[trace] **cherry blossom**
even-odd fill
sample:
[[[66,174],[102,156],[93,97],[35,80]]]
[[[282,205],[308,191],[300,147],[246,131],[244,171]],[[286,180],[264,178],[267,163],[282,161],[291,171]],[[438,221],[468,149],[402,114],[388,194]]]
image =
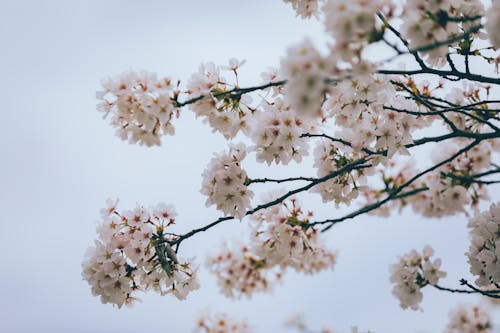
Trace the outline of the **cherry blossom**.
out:
[[[304,213],[298,202],[294,197],[283,203],[265,211],[253,217],[254,221],[252,236],[251,240],[252,244],[251,248],[257,255],[265,260],[266,264],[271,266],[278,265],[283,269],[290,267],[297,271],[312,274],[327,269],[332,269],[336,261],[336,253],[327,249],[322,243],[319,230],[308,226],[309,219],[313,216],[311,212]]]
[[[281,281],[281,273],[275,270],[271,270],[265,259],[258,256],[250,251],[246,245],[242,245],[231,251],[227,246],[219,253],[207,259],[207,265],[211,271],[216,276],[221,292],[226,296],[232,298],[240,298],[243,296],[249,298],[256,292],[266,292],[271,290],[275,283]]]
[[[151,289],[162,295],[172,294],[179,299],[185,299],[188,293],[200,287],[197,278],[197,268],[191,260],[181,260],[167,243],[175,238],[171,238],[164,230],[175,222],[176,213],[173,206],[161,203],[148,209],[140,205],[132,210],[126,210],[121,213],[115,209],[117,201],[107,200],[108,208],[101,210],[102,219],[97,226],[98,238],[93,246],[88,249],[82,264],[83,271],[81,277],[89,283],[93,296],[100,296],[102,303],[111,303],[120,307],[124,305],[132,305],[134,301],[138,299],[135,295],[138,291],[146,291]]]
[[[197,325],[193,332],[214,333],[248,333],[253,332],[252,328],[247,321],[242,320],[238,320],[232,317],[226,313],[220,313],[210,314],[208,311],[199,317],[197,321]]]
[[[471,243],[467,255],[470,266],[471,273],[478,277],[476,280],[477,285],[486,287],[492,284],[500,284],[500,265],[499,261],[500,255],[500,203],[495,203],[490,206],[490,209],[478,215],[469,222],[471,228],[470,233]]]
[[[201,117],[212,127],[214,131],[220,132],[227,139],[235,137],[239,130],[247,130],[247,115],[253,111],[250,106],[252,101],[250,95],[232,95],[230,92],[234,86],[227,82],[221,73],[224,69],[229,71],[237,77],[237,70],[244,63],[235,59],[231,59],[228,66],[218,66],[211,62],[200,65],[198,72],[193,73],[187,85],[187,96],[188,100],[195,99],[194,103],[190,104],[190,109],[195,113],[197,117]]]
[[[417,0],[407,0],[404,5],[403,13],[404,19],[401,29],[402,33],[408,40],[412,49],[416,49],[439,42],[445,41],[451,37],[460,33],[460,27],[465,28],[470,27],[466,24],[462,25],[458,22],[454,20],[450,20],[449,17],[474,16],[484,14],[484,8],[482,4],[479,0],[467,1],[454,1],[448,0],[444,1],[434,0],[424,2]],[[440,67],[446,64],[446,55],[448,52],[448,48],[445,42],[444,46],[432,48],[421,52],[427,56],[428,63]]]
[[[493,332],[492,325],[489,312],[481,305],[471,306],[460,304],[454,310],[450,312],[450,321],[446,328],[445,333],[488,333]]]
[[[297,12],[297,16],[299,16],[303,18],[318,17],[319,8],[319,4],[323,1],[321,0],[282,0],[286,3],[290,3],[295,11]]]
[[[203,180],[201,193],[207,196],[206,206],[214,205],[226,215],[232,215],[242,219],[250,207],[253,192],[247,188],[247,174],[240,164],[246,155],[246,149],[244,145],[231,145],[227,153],[216,153],[203,173]]]
[[[329,62],[317,51],[309,40],[306,40],[300,44],[290,48],[287,51],[287,56],[281,60],[281,75],[287,80],[287,84],[284,89],[285,101],[289,105],[300,114],[309,117],[317,117],[321,115],[321,108],[327,88],[326,80],[328,79],[329,69]]]
[[[350,1],[348,0],[330,0],[325,3],[323,10],[325,15],[325,27],[335,40],[335,49],[341,56],[344,61],[350,62],[359,57],[362,48],[365,44],[376,41],[380,32],[376,20],[376,13],[383,10],[391,2],[384,0],[369,1],[361,0]]]
[[[101,101],[97,109],[105,113],[105,117],[111,115],[111,124],[117,128],[117,135],[122,139],[130,142],[148,146],[161,145],[160,139],[162,135],[173,135],[175,131],[171,121],[177,116],[179,111],[175,106],[175,97],[178,93],[172,83],[171,79],[167,77],[158,80],[156,74],[143,71],[141,72],[129,71],[102,81],[103,90],[97,93],[97,98]]]
[[[427,245],[421,253],[413,250],[403,256],[399,257],[397,263],[390,265],[390,270],[391,274],[390,281],[395,284],[393,291],[393,295],[400,301],[400,306],[404,309],[410,308],[414,310],[418,310],[423,297],[421,289],[428,284],[436,285],[440,278],[446,277],[446,273],[439,270],[441,265],[441,259],[430,260],[434,253],[433,249]]]
[[[251,138],[255,145],[252,147],[256,152],[256,157],[258,162],[266,162],[269,166],[273,161],[277,164],[287,164],[291,161],[301,162],[303,157],[308,155],[309,147],[307,140],[300,136],[304,133],[314,131],[314,123],[307,118],[302,117],[285,104],[282,99],[276,98],[272,104],[264,104],[261,110],[255,113],[252,118],[251,127]]]
[[[496,49],[500,48],[500,37],[498,33],[500,29],[500,5],[498,1],[492,1],[492,6],[488,12],[487,15],[486,29],[488,33],[489,38],[492,44]]]

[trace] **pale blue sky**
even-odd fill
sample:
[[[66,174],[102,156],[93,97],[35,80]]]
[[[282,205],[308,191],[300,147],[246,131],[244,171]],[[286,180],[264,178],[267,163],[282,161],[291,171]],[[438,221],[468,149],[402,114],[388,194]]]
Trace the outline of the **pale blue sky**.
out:
[[[1,212],[0,253],[1,262],[0,295],[0,332],[189,332],[194,325],[195,316],[209,305],[214,311],[227,311],[249,320],[259,332],[284,332],[282,322],[294,311],[303,310],[315,328],[327,323],[345,333],[352,324],[379,333],[420,332],[441,332],[447,322],[449,310],[459,301],[474,302],[476,297],[444,294],[424,289],[423,312],[402,311],[392,296],[387,266],[408,250],[432,243],[449,275],[444,283],[455,287],[460,277],[470,278],[464,252],[468,249],[464,216],[443,220],[425,220],[408,212],[385,219],[363,217],[336,227],[326,235],[331,246],[339,251],[339,259],[334,271],[312,277],[291,273],[272,295],[257,295],[251,300],[231,301],[220,295],[214,279],[203,267],[205,253],[217,251],[223,239],[241,239],[246,229],[243,223],[231,222],[182,245],[186,256],[196,255],[202,265],[201,288],[183,301],[148,293],[134,308],[119,310],[92,297],[88,286],[80,277],[80,264],[86,248],[93,242],[99,211],[107,197],[120,197],[120,208],[128,208],[138,202],[148,205],[163,201],[177,206],[179,231],[206,224],[218,216],[214,209],[204,207],[204,199],[199,193],[202,172],[213,153],[224,149],[224,140],[186,111],[176,125],[176,136],[165,138],[161,149],[132,146],[114,136],[114,131],[95,110],[95,94],[101,78],[129,69],[145,69],[185,80],[205,60],[224,64],[231,56],[248,60],[241,73],[242,84],[260,82],[259,74],[270,65],[276,66],[287,47],[307,36],[321,46],[323,42],[322,28],[317,22],[297,20],[292,10],[277,0],[241,1],[117,1],[5,1],[0,1],[0,88],[2,120],[0,124],[0,208]],[[305,166],[291,170],[275,169],[269,172],[310,175],[314,172]],[[249,175],[262,175],[268,173],[264,166],[248,163]],[[316,209],[320,216],[335,216],[339,212],[332,205]],[[315,197],[304,201],[317,206]]]

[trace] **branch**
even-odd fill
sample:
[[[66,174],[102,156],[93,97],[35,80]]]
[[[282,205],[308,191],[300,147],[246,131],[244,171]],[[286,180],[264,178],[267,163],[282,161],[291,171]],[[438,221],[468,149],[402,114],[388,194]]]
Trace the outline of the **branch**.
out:
[[[371,164],[365,164],[369,159],[365,157],[357,160],[323,177],[315,179],[306,185],[290,191],[274,200],[256,207],[246,212],[245,216],[251,215],[261,210],[275,205],[280,203],[292,195],[308,190],[314,186],[352,170],[361,169],[371,167]],[[180,236],[176,239],[170,242],[171,245],[176,245],[198,233],[203,232],[221,223],[221,222],[234,219],[233,215],[219,218],[213,222],[201,228],[195,229]]]
[[[478,82],[495,84],[496,85],[500,85],[500,78],[495,78],[483,76],[478,74],[466,73],[460,71],[446,70],[439,70],[431,68],[426,67],[426,68],[415,70],[378,70],[377,73],[385,75],[409,75],[430,74],[439,76],[448,79],[451,75],[460,79],[465,79]]]
[[[209,95],[201,95],[187,100],[183,102],[176,102],[176,107],[182,107],[191,104],[195,103],[205,98],[212,97],[222,97],[228,95],[233,97],[237,97],[247,93],[259,90],[263,90],[270,87],[281,86],[287,82],[284,80],[280,81],[272,82],[257,86],[245,88],[235,88],[227,91],[221,92],[212,93]]]
[[[475,291],[471,290],[459,289],[455,289],[444,287],[437,285],[428,283],[430,284],[427,284],[439,290],[454,293],[459,293],[472,294],[476,293]]]
[[[309,177],[291,177],[289,178],[279,179],[261,178],[251,179],[247,179],[246,184],[247,185],[255,183],[264,183],[268,182],[277,183],[281,183],[293,181],[313,181],[317,180],[317,178]]]
[[[500,290],[494,290],[488,291],[479,289],[472,285],[468,283],[468,281],[464,279],[461,279],[460,282],[461,285],[464,285],[471,289],[475,292],[488,297],[493,298],[500,298],[500,295],[497,294],[500,293]]]

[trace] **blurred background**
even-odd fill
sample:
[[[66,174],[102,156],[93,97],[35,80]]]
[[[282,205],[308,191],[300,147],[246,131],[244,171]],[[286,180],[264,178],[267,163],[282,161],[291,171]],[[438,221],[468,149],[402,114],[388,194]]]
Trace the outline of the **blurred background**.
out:
[[[231,221],[182,244],[183,256],[195,256],[201,267],[201,288],[183,301],[150,293],[140,295],[143,301],[132,308],[116,309],[92,296],[88,284],[81,279],[81,263],[86,248],[93,244],[96,221],[107,197],[120,198],[119,209],[133,208],[138,201],[147,206],[163,201],[174,204],[179,214],[176,227],[180,233],[208,223],[219,216],[215,209],[204,207],[205,198],[199,194],[202,173],[213,153],[225,149],[226,141],[186,110],[175,124],[176,136],[163,138],[162,147],[150,148],[130,145],[115,136],[114,131],[96,110],[95,91],[99,89],[101,79],[128,69],[144,69],[186,81],[202,62],[212,61],[224,65],[230,57],[247,60],[240,73],[241,86],[261,83],[260,74],[270,66],[277,66],[287,47],[307,37],[322,49],[326,41],[321,24],[315,20],[301,21],[290,8],[279,0],[229,1],[162,0],[12,1],[0,1],[0,94],[1,98],[0,145],[0,332],[190,332],[198,314],[204,310],[225,311],[248,320],[258,332],[287,332],[282,323],[293,313],[304,312],[311,327],[317,331],[326,323],[339,332],[349,332],[352,325],[379,333],[414,332],[441,332],[447,324],[449,310],[459,303],[478,303],[477,296],[447,294],[425,287],[421,311],[402,310],[391,293],[388,266],[400,255],[431,243],[449,275],[442,285],[458,288],[460,277],[471,279],[464,254],[468,247],[466,217],[458,216],[447,219],[423,219],[407,210],[388,219],[363,216],[335,227],[325,235],[330,247],[338,250],[338,261],[334,270],[310,277],[290,272],[272,294],[255,295],[252,299],[230,300],[219,294],[215,279],[208,274],[203,264],[207,253],[217,252],[224,240],[245,240],[247,229],[244,222]],[[246,164],[250,176],[277,175],[313,175],[310,161],[285,168],[271,168],[255,164],[251,155]],[[318,218],[339,216],[343,211],[332,205],[320,205],[317,195],[299,196],[306,208],[314,210]],[[491,191],[492,199],[499,200],[498,191]]]

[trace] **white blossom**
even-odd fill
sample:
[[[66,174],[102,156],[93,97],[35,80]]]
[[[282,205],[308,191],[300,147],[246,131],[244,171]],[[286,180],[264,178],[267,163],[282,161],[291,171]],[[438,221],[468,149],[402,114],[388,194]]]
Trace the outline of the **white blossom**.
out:
[[[251,249],[260,257],[264,259],[267,265],[273,266],[277,265],[284,269],[288,267],[292,268],[297,271],[312,274],[327,269],[333,269],[336,261],[336,253],[326,248],[321,241],[319,230],[308,226],[309,219],[312,217],[312,212],[304,213],[298,202],[294,197],[282,203],[253,216],[254,222],[254,229],[252,233],[251,244]]]
[[[163,295],[171,293],[179,299],[184,299],[189,292],[199,288],[197,277],[197,268],[193,265],[192,260],[183,260],[178,258],[168,244],[173,238],[166,236],[162,231],[175,222],[176,211],[171,205],[161,204],[148,208],[138,205],[134,210],[127,210],[120,213],[115,209],[117,201],[107,200],[108,208],[101,210],[102,219],[97,226],[98,239],[95,241],[95,245],[87,250],[82,266],[83,270],[82,276],[89,284],[94,296],[100,296],[102,303],[111,303],[120,307],[124,305],[130,305],[138,298],[134,295],[139,291],[145,291],[152,289]]]
[[[471,273],[477,277],[476,284],[482,287],[487,287],[495,283],[500,283],[500,203],[495,203],[490,206],[489,210],[477,215],[469,224],[471,228],[470,233],[470,246],[467,255]]]
[[[360,56],[360,52],[363,46],[370,42],[376,41],[379,27],[376,24],[376,13],[382,11],[391,2],[386,0],[327,0],[323,9],[325,17],[325,27],[327,32],[335,39],[334,52],[338,53],[344,61],[351,62]]]
[[[202,333],[249,333],[253,331],[252,327],[249,324],[246,320],[238,320],[232,317],[226,313],[218,313],[212,314],[207,311],[199,317],[197,321],[197,325],[193,331],[195,333],[197,332]]]
[[[218,131],[227,139],[235,137],[240,130],[247,131],[247,115],[252,112],[250,105],[253,99],[248,95],[235,95],[230,93],[234,86],[221,75],[221,71],[228,70],[237,78],[237,71],[239,67],[243,65],[244,61],[239,61],[235,59],[230,59],[228,66],[218,66],[212,63],[201,64],[198,71],[192,75],[187,85],[187,96],[188,100],[193,99],[197,100],[188,106],[195,113],[197,117],[201,117],[212,127],[213,131]]]
[[[327,82],[329,71],[329,62],[317,51],[309,40],[306,40],[301,43],[288,49],[286,57],[281,59],[281,74],[287,82],[283,92],[285,97],[285,103],[288,104],[301,115],[313,118],[321,117],[321,108],[327,88]]]
[[[281,279],[281,273],[275,270],[271,270],[265,259],[262,258],[251,252],[249,248],[244,245],[232,250],[226,247],[219,253],[208,258],[207,265],[212,273],[216,276],[221,292],[226,296],[232,298],[240,298],[243,296],[250,298],[255,292],[266,292],[272,290],[273,285]]]
[[[348,204],[358,197],[359,191],[366,183],[366,178],[363,169],[359,170],[354,170],[346,172],[313,187],[312,191],[320,194],[324,202],[334,201],[337,205],[341,203]],[[314,150],[314,166],[317,170],[318,177],[324,177],[361,158],[360,154],[353,153],[347,154],[342,153],[341,149],[339,148],[340,144],[334,143],[331,141],[321,140]]]
[[[253,148],[256,152],[257,161],[261,162],[265,162],[269,165],[273,162],[286,165],[291,161],[301,162],[303,157],[308,155],[308,147],[307,139],[300,136],[303,134],[314,130],[314,126],[309,119],[302,117],[287,106],[281,98],[276,98],[272,104],[265,103],[260,111],[255,112],[251,119],[251,132],[250,136],[254,144]]]
[[[450,320],[446,328],[445,333],[488,333],[493,332],[492,328],[492,324],[489,312],[481,305],[471,306],[461,304],[449,313]]]
[[[500,1],[492,1],[492,6],[488,11],[486,17],[486,23],[485,27],[488,34],[489,39],[492,44],[496,49],[500,48],[500,33],[499,35],[500,27]]]
[[[446,273],[439,270],[441,263],[440,258],[433,261],[429,258],[434,254],[434,250],[428,245],[424,247],[422,255],[415,250],[413,250],[403,256],[399,257],[397,263],[390,265],[390,272],[391,274],[390,281],[395,284],[393,291],[393,295],[400,301],[400,306],[404,309],[410,308],[414,310],[418,310],[423,297],[421,289],[428,284],[437,284],[440,278],[446,277]]]
[[[290,3],[297,14],[297,16],[300,16],[302,18],[318,17],[319,7],[320,2],[322,2],[322,0],[282,0],[286,3]]]
[[[459,18],[463,16],[475,16],[484,14],[484,8],[480,0],[461,1],[447,0],[430,0],[426,1],[414,0],[407,0],[404,5],[402,18],[401,33],[408,40],[410,49],[415,49],[438,43],[445,41],[454,36],[462,33],[461,29],[469,29],[471,25],[466,23],[462,24],[447,18],[451,17]],[[431,48],[422,52],[427,58],[427,62],[434,66],[440,67],[446,64],[446,56],[448,52],[448,42],[447,44],[437,47]],[[476,20],[476,25],[480,22]]]
[[[129,71],[102,81],[103,90],[97,92],[97,98],[102,101],[98,106],[98,110],[104,112],[106,117],[110,115],[112,125],[117,128],[117,135],[122,139],[130,142],[148,146],[161,145],[160,139],[162,135],[174,135],[174,128],[171,121],[178,115],[178,110],[175,105],[175,90],[169,77],[158,79],[155,74],[143,71],[141,72]]]
[[[459,156],[452,161],[444,165],[434,172],[427,174],[424,178],[422,183],[428,186],[429,190],[418,193],[411,202],[413,209],[425,216],[432,216],[439,217],[456,214],[461,212],[467,213],[466,207],[470,205],[475,207],[480,199],[488,199],[487,189],[484,185],[471,182],[471,176],[484,170],[490,165],[493,148],[487,141],[483,141],[465,153]],[[456,153],[464,144],[459,141],[451,141],[446,145],[440,146],[433,152],[432,161],[437,164]]]
[[[233,215],[241,220],[251,206],[251,199],[253,196],[253,192],[247,188],[247,174],[240,164],[246,155],[246,148],[243,144],[230,146],[228,152],[224,152],[214,155],[209,164],[202,174],[203,179],[202,184],[201,193],[207,196],[206,205],[209,206],[214,205],[226,215]]]

